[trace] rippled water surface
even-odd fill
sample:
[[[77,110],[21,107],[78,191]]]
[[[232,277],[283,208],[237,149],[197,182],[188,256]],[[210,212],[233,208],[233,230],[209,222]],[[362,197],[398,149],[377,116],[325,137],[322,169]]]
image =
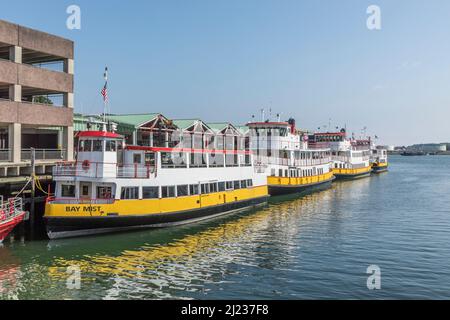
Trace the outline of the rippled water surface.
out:
[[[0,250],[0,299],[138,299],[167,298],[190,299],[290,299],[333,298],[351,299],[392,298],[450,298],[450,177],[450,157],[428,156],[424,157],[391,157],[391,172],[361,180],[335,183],[331,189],[301,198],[273,199],[266,208],[181,227],[90,238],[5,244]],[[367,267],[374,264],[381,268],[381,291],[367,290]],[[67,290],[67,271],[69,266],[78,266],[81,271],[81,290]]]

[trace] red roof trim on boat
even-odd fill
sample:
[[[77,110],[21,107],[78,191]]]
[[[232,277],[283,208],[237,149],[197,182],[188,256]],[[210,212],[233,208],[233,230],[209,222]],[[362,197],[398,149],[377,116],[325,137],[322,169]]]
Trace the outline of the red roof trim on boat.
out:
[[[344,136],[347,134],[344,132],[338,132],[334,133],[314,133],[315,136]]]
[[[122,138],[122,136],[116,133],[100,131],[82,131],[78,133],[78,137],[96,137],[115,138]]]
[[[253,123],[248,123],[247,126],[262,125],[287,125],[285,126],[291,125],[287,122],[251,122]]]
[[[167,152],[180,153],[184,152],[199,153],[205,153],[228,154],[249,154],[253,153],[251,151],[235,150],[220,150],[216,149],[212,150],[208,149],[201,149],[179,148],[166,148],[156,147],[134,146],[126,146],[127,151],[128,150],[142,151],[163,152]]]

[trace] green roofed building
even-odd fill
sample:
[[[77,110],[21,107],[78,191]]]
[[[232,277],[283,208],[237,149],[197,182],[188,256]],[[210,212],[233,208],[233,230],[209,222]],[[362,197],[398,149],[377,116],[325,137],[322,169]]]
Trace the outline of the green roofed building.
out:
[[[117,124],[117,132],[125,137],[126,143],[135,145],[142,144],[139,142],[143,141],[141,132],[141,128],[154,121],[160,117],[164,117],[158,113],[146,113],[144,114],[133,114],[113,115],[109,115],[107,118]]]
[[[245,125],[238,125],[240,126],[236,126],[236,128],[242,135],[247,136],[249,133],[249,127]]]
[[[245,136],[249,129],[245,126],[235,126],[229,122],[206,123],[199,119],[179,119],[171,120],[158,113],[147,113],[143,114],[124,114],[120,115],[114,114],[107,116],[107,122],[111,123],[116,132],[124,136],[127,144],[146,146],[169,146],[171,133],[176,130],[181,130],[185,134],[194,133],[210,135],[220,134],[230,136]],[[82,131],[95,131],[104,129],[103,115],[88,115],[74,114],[74,130],[76,133]],[[160,137],[156,138],[156,133],[150,134],[156,128],[160,128],[167,132],[165,137]]]
[[[81,131],[93,131],[102,130],[103,126],[103,121],[101,117],[96,115],[90,115],[74,114],[73,119],[74,128],[74,132],[75,134]]]
[[[145,128],[148,127],[158,119],[165,119],[168,121],[165,117],[158,113],[148,113],[144,114],[139,114],[107,115],[107,121],[113,124],[115,131],[125,137],[126,143],[136,145],[141,143],[144,139],[145,134],[142,134]],[[103,124],[103,115],[86,115],[76,114],[74,117],[74,132],[94,130],[102,130]]]

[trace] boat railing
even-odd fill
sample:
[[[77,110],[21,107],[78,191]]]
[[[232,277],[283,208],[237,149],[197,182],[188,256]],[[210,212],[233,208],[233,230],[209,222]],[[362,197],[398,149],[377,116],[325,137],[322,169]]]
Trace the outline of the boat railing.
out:
[[[11,198],[5,201],[4,202],[3,196],[0,196],[0,220],[2,221],[7,220],[16,216],[22,213],[23,211],[23,203],[22,198]]]
[[[85,161],[83,162],[64,162],[56,164],[53,169],[53,176],[58,177],[58,176],[71,177],[100,178],[150,178],[155,172],[155,168],[154,166],[138,164],[126,165],[113,163],[91,162]]]
[[[155,173],[155,169],[153,166],[147,165],[143,165],[136,164],[132,165],[123,165],[117,166],[117,177],[120,178],[150,178],[151,174]]]
[[[353,151],[366,151],[370,152],[370,147],[366,145],[353,145],[352,148]]]
[[[308,145],[308,149],[315,149],[313,150],[322,149],[329,149],[329,143],[327,142],[309,142]]]
[[[332,160],[336,161],[345,162],[349,162],[349,160],[350,158],[346,156],[332,156]]]
[[[321,159],[313,159],[295,160],[294,162],[294,166],[300,167],[304,167],[311,166],[328,164],[332,161],[331,160],[330,158],[325,158]]]
[[[99,199],[77,198],[56,198],[51,196],[49,197],[48,197],[46,201],[47,203],[58,204],[80,205],[100,205],[111,204],[115,203],[116,200],[112,198],[104,199]]]
[[[296,166],[309,166],[329,164],[331,161],[331,159],[327,157],[326,158],[314,159],[298,159],[291,161],[290,159],[271,157],[261,156],[259,156],[255,158],[255,166],[259,164],[270,165]]]

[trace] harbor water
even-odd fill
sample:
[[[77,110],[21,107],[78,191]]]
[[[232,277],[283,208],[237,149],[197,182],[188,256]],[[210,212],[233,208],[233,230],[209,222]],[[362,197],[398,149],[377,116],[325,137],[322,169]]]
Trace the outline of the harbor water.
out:
[[[389,172],[359,180],[334,183],[330,189],[300,198],[273,198],[266,207],[194,224],[171,228],[86,238],[51,241],[45,240],[5,243],[0,249],[0,299],[322,299],[435,299],[450,298],[450,156],[403,157],[391,156]],[[367,286],[367,267],[377,265],[381,271],[381,290],[369,290]]]

